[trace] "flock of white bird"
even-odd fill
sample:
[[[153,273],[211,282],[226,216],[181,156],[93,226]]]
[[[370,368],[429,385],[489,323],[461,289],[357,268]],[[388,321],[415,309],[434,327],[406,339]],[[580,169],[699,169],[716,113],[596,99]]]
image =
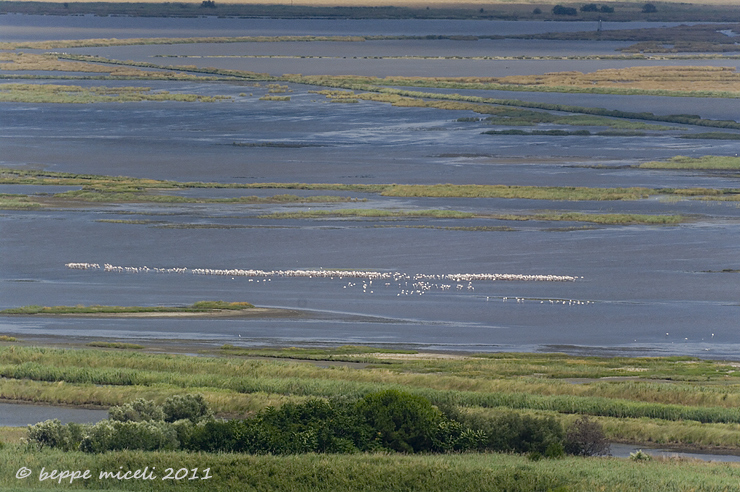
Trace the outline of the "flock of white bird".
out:
[[[275,277],[321,278],[349,280],[342,289],[361,288],[363,294],[374,294],[377,289],[398,289],[396,296],[410,296],[421,295],[433,291],[475,291],[473,281],[566,282],[576,281],[579,277],[569,276],[479,273],[475,274],[410,274],[399,272],[384,272],[361,270],[327,270],[323,269],[289,270],[227,269],[191,268],[182,267],[168,268],[159,268],[124,266],[116,266],[106,263],[102,265],[95,263],[67,263],[66,268],[81,270],[98,270],[115,273],[153,273],[207,275],[225,276],[234,279],[238,277],[248,277],[248,282],[269,282]],[[550,303],[581,304],[581,301],[549,300]],[[524,298],[515,298],[517,302],[524,302]],[[503,296],[502,300],[506,302],[509,298]],[[486,296],[486,301],[492,299]]]
[[[446,281],[458,283],[458,291],[462,288],[460,284],[468,282],[468,290],[472,290],[472,281],[533,281],[564,282],[575,281],[579,278],[574,276],[484,273],[470,274],[408,274],[400,272],[386,272],[355,270],[279,270],[231,269],[189,268],[184,267],[168,268],[158,268],[123,266],[116,266],[105,263],[102,268],[104,272],[127,273],[190,273],[196,275],[212,275],[238,277],[291,277],[344,279],[344,278],[372,280],[413,281],[424,291],[427,285],[450,289],[450,285],[429,282],[433,281]],[[94,269],[101,269],[100,263],[66,263],[66,268],[83,270]]]

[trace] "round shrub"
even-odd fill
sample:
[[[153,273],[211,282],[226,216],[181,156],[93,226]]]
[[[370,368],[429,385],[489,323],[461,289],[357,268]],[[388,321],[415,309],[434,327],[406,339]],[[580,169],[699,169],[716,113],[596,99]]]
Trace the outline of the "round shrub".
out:
[[[410,453],[422,451],[430,451],[433,447],[433,439],[443,418],[442,413],[426,398],[394,390],[388,390],[367,395],[357,403],[357,410],[369,425],[375,429],[381,445],[385,448],[401,452]]]
[[[184,419],[188,419],[194,423],[212,418],[212,413],[208,407],[207,403],[202,394],[190,395],[176,395],[166,399],[162,406],[165,422],[173,422]]]
[[[150,400],[138,399],[137,400],[118,406],[111,407],[108,412],[109,419],[122,422],[138,422],[151,420],[160,421],[164,420],[164,412],[156,403]]]
[[[104,420],[91,427],[80,445],[80,450],[88,452],[100,452],[116,450],[141,450],[145,451],[166,450],[174,450],[179,448],[176,429],[171,425],[161,421],[122,422],[108,420]]]
[[[44,421],[33,425],[28,425],[28,440],[29,444],[40,449],[47,447],[68,451],[77,449],[78,445],[82,438],[83,426],[79,424],[72,424],[65,425],[58,419]]]

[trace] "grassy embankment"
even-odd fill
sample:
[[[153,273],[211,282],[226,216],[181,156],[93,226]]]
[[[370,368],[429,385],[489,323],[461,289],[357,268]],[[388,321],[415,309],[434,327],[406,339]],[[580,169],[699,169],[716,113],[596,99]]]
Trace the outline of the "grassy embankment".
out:
[[[740,170],[740,158],[733,156],[713,156],[703,156],[699,158],[694,158],[682,156],[677,156],[665,161],[653,161],[645,163],[639,165],[640,168],[655,169],[683,169],[706,170]]]
[[[158,91],[152,92],[150,87],[106,87],[102,86],[86,87],[68,85],[46,84],[0,84],[0,102],[60,103],[80,103],[166,101],[193,102],[213,102],[231,98],[227,96],[206,96],[194,94],[180,94],[167,91]]]
[[[661,194],[674,194],[694,196],[711,195],[735,195],[740,191],[732,189],[715,190],[702,188],[672,189],[655,189],[639,187],[621,188],[557,187],[542,186],[447,184],[423,185],[314,183],[242,183],[184,182],[125,177],[0,168],[0,184],[12,185],[47,185],[82,186],[83,190],[54,194],[54,198],[105,201],[108,197],[104,194],[123,194],[122,201],[129,194],[142,193],[149,190],[204,189],[280,189],[341,191],[378,194],[389,197],[456,197],[479,198],[514,198],[566,201],[595,200],[638,200]],[[102,198],[97,200],[91,195],[100,194]],[[163,196],[156,196],[151,201],[156,201]]]
[[[38,208],[45,204],[59,204],[79,202],[114,203],[126,202],[185,203],[191,202],[206,203],[272,203],[284,201],[330,202],[351,200],[345,198],[328,196],[298,197],[291,195],[279,195],[265,198],[249,197],[233,199],[190,199],[169,195],[151,195],[146,191],[185,188],[276,188],[338,190],[371,193],[395,197],[429,197],[516,198],[563,201],[584,200],[634,200],[646,198],[661,191],[644,188],[595,188],[483,185],[366,185],[279,183],[186,183],[132,178],[4,169],[0,174],[0,184],[46,184],[83,186],[82,190],[54,194],[52,200],[36,196],[15,198],[8,208]],[[473,213],[442,209],[423,210],[341,209],[335,210],[277,213],[259,216],[266,219],[288,219],[338,217],[408,218],[418,217],[459,219],[481,218],[486,219],[521,221],[525,220],[589,222],[603,224],[677,224],[687,219],[678,215],[616,214],[542,212],[533,214],[499,214]],[[692,195],[703,196],[717,190],[691,190]],[[674,193],[689,192],[674,189]],[[219,227],[212,224],[202,227]]]
[[[587,201],[638,200],[658,195],[716,200],[739,200],[739,190],[694,188],[682,189],[556,187],[500,185],[464,185],[442,184],[437,185],[355,184],[262,183],[217,183],[183,182],[38,171],[3,169],[0,173],[0,184],[59,185],[82,186],[82,190],[59,193],[49,197],[16,195],[9,199],[9,208],[29,208],[79,202],[111,203],[132,202],[177,203],[271,203],[289,201],[323,202],[357,200],[332,196],[298,197],[291,195],[278,195],[271,197],[246,197],[231,199],[192,199],[170,195],[150,195],[151,190],[201,188],[330,190],[378,194],[389,197],[423,197],[512,198],[557,201]],[[441,209],[416,211],[412,210],[345,209],[330,211],[307,211],[283,214],[262,215],[261,218],[312,218],[338,216],[353,217],[429,217],[462,219],[471,218],[486,218],[502,220],[548,220],[594,222],[604,224],[666,224],[677,223],[686,219],[680,216],[633,214],[598,214],[545,212],[533,214],[498,214],[472,213]]]
[[[115,64],[160,70],[180,71],[254,80],[272,80],[349,89],[376,90],[381,86],[401,86],[462,89],[538,92],[593,93],[606,94],[738,98],[739,77],[732,68],[683,66],[665,67],[638,67],[602,70],[589,74],[570,72],[531,76],[491,77],[421,77],[389,76],[384,78],[368,76],[317,76],[285,75],[277,77],[252,72],[181,65],[164,65],[147,62],[120,61],[97,56],[79,55],[57,55],[62,59],[93,63]]]
[[[63,75],[52,73],[45,75],[25,75],[3,74],[3,78],[21,78],[42,79],[47,78],[109,80],[174,80],[191,81],[224,80],[224,76],[201,76],[185,72],[169,70],[143,70],[135,66],[118,64],[91,63],[87,61],[78,61],[61,59],[58,54],[51,53],[39,54],[7,51],[9,52],[0,52],[0,73],[12,71],[22,72],[27,71],[83,73],[86,75]]]
[[[451,210],[418,210],[410,211],[367,209],[340,209],[338,210],[329,210],[294,212],[282,212],[263,215],[259,218],[272,219],[307,219],[330,218],[437,218],[470,219],[474,218],[515,221],[557,221],[586,222],[607,225],[641,224],[646,225],[669,225],[684,222],[686,218],[679,215],[619,214],[577,213],[559,213],[555,212],[528,214],[494,214],[470,213]]]
[[[137,350],[146,348],[142,345],[122,342],[120,342],[93,341],[86,344],[86,346],[98,348],[108,348],[130,350]]]
[[[369,348],[343,347],[338,350],[304,349],[265,350],[224,347],[225,357],[216,358],[145,354],[130,351],[70,350],[26,348],[12,345],[0,348],[0,396],[9,399],[78,405],[115,405],[140,397],[161,401],[182,391],[201,392],[219,415],[240,416],[288,401],[303,402],[307,397],[359,396],[385,389],[398,389],[427,397],[435,404],[474,414],[491,415],[504,409],[530,415],[550,415],[567,425],[580,415],[590,415],[602,423],[609,439],[636,443],[740,449],[740,385],[734,364],[682,357],[666,358],[616,358],[570,357],[558,354],[485,354],[440,358]],[[363,362],[370,365],[332,365],[327,369],[291,359]],[[281,357],[285,361],[254,359],[248,357]]]
[[[338,83],[347,88],[350,83],[358,84],[358,88],[369,90],[369,85],[398,87],[403,86],[454,89],[535,92],[585,93],[631,95],[646,95],[688,97],[738,98],[740,90],[740,76],[733,67],[697,66],[648,66],[617,69],[604,69],[589,73],[574,72],[558,72],[541,75],[497,77],[416,77],[390,76],[383,78],[376,77],[304,76],[308,80],[320,77],[331,83]]]
[[[283,203],[331,203],[357,201],[359,199],[329,195],[307,196],[303,197],[289,194],[279,194],[265,197],[249,196],[230,198],[196,198],[172,195],[152,194],[153,191],[200,188],[205,189],[253,189],[269,187],[265,186],[244,185],[237,183],[187,183],[171,181],[109,176],[18,170],[0,168],[0,184],[32,185],[30,184],[79,186],[83,189],[49,195],[0,195],[0,208],[13,209],[32,209],[78,202],[105,203],[145,202],[150,203],[227,203],[238,204]],[[341,189],[350,191],[352,187],[336,188],[330,186],[322,189]],[[291,189],[288,185],[282,189]]]
[[[203,313],[223,311],[234,311],[255,308],[252,304],[245,302],[200,301],[188,306],[105,306],[99,305],[85,306],[81,305],[75,306],[44,306],[34,305],[0,310],[0,315],[59,315],[82,314],[117,314],[140,313]]]
[[[357,94],[353,91],[333,90],[310,91],[310,92],[325,95],[331,102],[353,101],[362,100],[385,103],[398,107],[422,107],[461,111],[472,111],[480,114],[491,115],[484,119],[487,124],[513,126],[532,126],[543,123],[572,126],[602,126],[612,128],[616,130],[648,130],[657,131],[676,130],[679,128],[636,121],[629,121],[595,115],[580,115],[574,114],[568,115],[556,114],[545,111],[515,108],[509,106],[460,101],[450,101],[428,100],[424,98],[428,94],[412,97],[386,92],[379,93],[371,92]],[[460,121],[468,121],[470,118],[464,118]],[[623,135],[621,132],[614,135]]]
[[[592,93],[614,94],[736,98],[740,89],[740,77],[732,67],[660,66],[599,70],[593,73],[567,72],[525,76],[495,77],[395,77],[311,76],[289,75],[278,77],[253,72],[186,65],[164,65],[147,62],[120,61],[97,56],[60,54],[9,53],[0,54],[4,62],[0,68],[7,71],[42,71],[89,72],[107,74],[95,76],[65,76],[71,78],[129,79],[135,78],[150,79],[191,80],[197,78],[210,79],[290,81],[318,85],[317,79],[333,82],[330,86],[350,88],[361,83],[364,90],[372,90],[374,86],[403,86],[485,90]],[[149,38],[128,40],[92,40],[44,42],[32,46],[42,49],[79,46],[209,42],[241,42],[247,38]],[[281,37],[259,39],[264,42],[278,42],[291,40]],[[7,49],[22,47],[17,43],[7,43]],[[343,41],[360,41],[350,37]],[[14,77],[48,77],[35,75]],[[203,74],[208,77],[198,77],[194,74]]]

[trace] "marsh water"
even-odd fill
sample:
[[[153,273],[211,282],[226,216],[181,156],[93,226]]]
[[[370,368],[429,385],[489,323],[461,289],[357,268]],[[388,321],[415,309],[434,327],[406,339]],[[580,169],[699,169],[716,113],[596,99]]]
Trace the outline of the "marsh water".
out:
[[[687,355],[734,359],[740,351],[737,329],[740,310],[740,209],[737,202],[656,199],[586,202],[464,198],[393,198],[370,194],[317,191],[360,200],[333,204],[91,204],[52,210],[3,211],[0,216],[0,309],[29,305],[182,305],[201,300],[248,301],[256,305],[304,310],[305,317],[265,319],[109,319],[0,317],[0,333],[31,341],[46,339],[156,341],[260,346],[369,344],[452,351],[557,351],[582,354]],[[0,166],[184,181],[458,184],[679,188],[740,188],[738,172],[645,170],[632,165],[676,156],[737,155],[740,141],[679,138],[712,129],[675,125],[675,129],[641,136],[587,136],[485,135],[484,131],[501,127],[457,119],[481,116],[470,111],[393,107],[384,103],[331,104],[312,87],[289,83],[290,101],[260,101],[268,87],[236,82],[104,81],[106,86],[145,85],[155,90],[233,97],[216,103],[155,102],[78,104],[0,103]],[[368,60],[367,56],[507,54],[612,54],[619,43],[508,41],[488,50],[497,42],[431,41],[351,43],[249,43],[92,48],[68,50],[166,64],[191,64],[274,73],[335,73],[389,75],[497,75],[595,69],[621,65],[605,60]],[[591,29],[577,23],[436,23],[429,21],[281,21],[234,19],[168,19],[158,28],[148,19],[0,16],[4,39],[273,34],[473,33],[516,28],[533,32]],[[420,218],[265,218],[270,213],[310,210],[353,208],[404,210],[445,209],[494,214],[551,211],[682,214],[692,219],[678,226],[605,225],[571,222]],[[739,100],[487,91],[471,94],[665,114],[691,113],[707,118],[737,120]],[[400,281],[276,276],[196,275],[198,269],[341,269],[406,274]],[[413,276],[438,274],[491,273],[574,276],[575,281],[433,281],[417,286]],[[186,273],[120,273],[66,268],[71,261],[128,267],[187,268]],[[215,198],[302,192],[290,190],[193,190],[178,191],[182,196]],[[65,189],[3,186],[0,193],[56,193]],[[737,60],[691,60],[685,63],[736,66]],[[102,85],[100,81],[74,81],[79,85]]]
[[[75,422],[76,423],[93,423],[103,419],[107,418],[107,410],[101,410],[41,405],[36,405],[16,403],[0,403],[0,426],[5,427],[23,427],[47,420],[52,419],[58,419],[63,423]]]

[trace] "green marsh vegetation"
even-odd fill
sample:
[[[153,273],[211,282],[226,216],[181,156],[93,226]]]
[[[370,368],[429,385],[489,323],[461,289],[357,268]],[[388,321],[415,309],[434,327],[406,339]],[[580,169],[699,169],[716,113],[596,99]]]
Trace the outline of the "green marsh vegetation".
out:
[[[679,215],[621,214],[580,213],[576,212],[562,213],[555,212],[524,214],[488,214],[463,212],[451,210],[413,210],[409,211],[370,209],[341,209],[337,210],[302,211],[298,212],[281,212],[258,216],[265,219],[310,219],[333,218],[371,218],[388,219],[409,218],[470,219],[474,218],[519,221],[563,221],[586,222],[608,225],[623,225],[632,224],[655,225],[674,225],[684,222],[688,219]],[[478,228],[468,228],[468,230],[486,230],[485,226]],[[499,227],[492,230],[500,230]]]
[[[211,480],[178,481],[176,488],[187,491],[206,490],[218,492],[264,488],[268,490],[359,492],[363,491],[394,492],[400,488],[412,492],[445,492],[453,490],[461,492],[495,492],[506,490],[522,492],[550,490],[556,491],[589,492],[597,489],[612,492],[637,492],[649,489],[673,492],[732,490],[728,486],[736,481],[737,468],[733,465],[666,459],[638,462],[628,460],[572,457],[556,460],[533,461],[524,456],[482,453],[437,455],[365,454],[352,455],[334,454],[305,454],[285,456],[253,455],[236,455],[224,453],[191,453],[171,451],[116,451],[92,455],[78,451],[46,450],[32,454],[14,446],[8,446],[0,452],[0,486],[22,491],[39,489],[19,489],[15,472],[27,464],[32,456],[35,468],[79,470],[91,469],[96,480],[100,471],[118,471],[124,462],[126,469],[134,470],[149,467],[163,472],[167,468],[198,469],[199,473],[210,466]],[[125,484],[127,490],[155,491],[172,489],[171,480],[132,480]],[[96,486],[114,487],[124,485],[112,480],[95,482]],[[91,487],[81,480],[67,486],[67,490]]]
[[[195,94],[178,94],[165,91],[151,91],[151,88],[141,87],[106,87],[102,86],[90,87],[50,84],[10,84],[0,84],[0,101],[7,102],[56,103],[80,103],[162,101],[201,102],[213,102],[231,98],[227,96],[203,96]]]
[[[91,63],[84,59],[78,60],[65,60],[55,53],[34,54],[19,52],[1,52],[0,57],[0,71],[7,71],[80,72],[98,75],[15,75],[6,74],[4,78],[48,78],[122,80],[136,79],[153,80],[220,80],[220,77],[206,76],[199,76],[188,73],[165,70],[144,70],[130,65]]]
[[[278,96],[267,95],[260,97],[259,100],[264,101],[290,101],[292,97],[288,96]]]
[[[492,115],[482,120],[491,125],[521,125],[532,126],[543,123],[573,126],[603,126],[620,130],[651,130],[658,131],[675,130],[679,128],[640,122],[619,120],[612,118],[590,115],[557,115],[546,111],[532,110],[487,104],[426,100],[422,97],[409,97],[391,93],[377,93],[373,92],[357,94],[352,91],[325,90],[309,92],[325,95],[332,102],[357,102],[357,100],[366,100],[376,102],[386,102],[398,107],[426,107],[449,110],[469,110],[481,114]],[[475,118],[464,118],[457,121],[482,121]],[[586,134],[582,131],[576,135]]]
[[[679,136],[679,138],[690,139],[702,139],[725,140],[740,140],[740,134],[735,133],[721,132],[707,132],[703,133],[697,133],[687,134]]]
[[[200,301],[188,306],[104,306],[98,305],[86,306],[82,305],[74,306],[43,306],[33,305],[7,309],[0,311],[0,315],[59,315],[82,314],[116,314],[139,313],[203,313],[227,310],[241,310],[255,308],[252,304],[245,302]]]
[[[546,136],[608,136],[623,137],[627,136],[631,137],[646,136],[648,135],[643,132],[628,130],[620,130],[599,132],[593,133],[587,130],[570,131],[562,130],[535,130],[527,131],[515,129],[510,129],[506,130],[492,130],[483,132],[484,134],[497,135],[523,135]]]
[[[452,110],[469,110],[484,114],[493,115],[490,122],[496,122],[496,116],[500,116],[500,124],[526,125],[557,122],[561,124],[595,126],[609,126],[616,129],[628,130],[676,130],[680,128],[646,124],[642,120],[733,129],[740,129],[740,123],[732,121],[704,119],[697,115],[657,115],[645,112],[641,113],[586,107],[505,99],[486,98],[456,94],[441,94],[380,87],[380,80],[369,77],[321,77],[310,82],[328,86],[348,88],[353,91],[327,90],[314,92],[323,94],[332,99],[353,98],[390,103],[395,106],[410,107],[429,107]],[[574,113],[568,116],[548,114],[544,111],[552,111]],[[353,90],[368,90],[373,92],[355,94]],[[433,81],[430,86],[436,87],[440,85]],[[532,111],[523,108],[541,110]],[[639,121],[622,121],[626,119]]]
[[[121,342],[93,341],[86,344],[86,346],[98,348],[109,348],[118,349],[137,350],[146,348],[143,345]]]
[[[82,55],[56,54],[57,59],[100,64],[145,68],[191,74],[204,74],[232,79],[286,82],[356,90],[379,91],[381,87],[400,86],[463,89],[542,92],[583,93],[688,97],[738,98],[740,91],[740,78],[731,67],[698,67],[690,66],[668,67],[636,67],[618,70],[603,70],[592,73],[575,76],[571,72],[522,77],[487,78],[473,77],[444,78],[419,77],[319,76],[285,75],[278,77],[262,73],[185,65],[163,65],[146,62],[123,61],[96,56]],[[458,94],[432,94],[421,97],[444,99],[454,95],[459,100],[465,97]],[[652,115],[653,120],[680,123],[689,123],[680,119],[674,120]],[[521,101],[517,101],[521,107],[537,107]],[[618,116],[620,111],[613,111],[606,116]],[[599,108],[588,108],[593,115],[595,110],[607,111]],[[643,119],[638,116],[623,116],[632,118]],[[484,98],[468,99],[474,102]],[[708,78],[707,71],[715,75]]]
[[[686,169],[709,170],[740,170],[740,158],[736,156],[723,156],[709,155],[698,158],[694,158],[683,156],[676,156],[666,161],[655,161],[644,163],[639,165],[640,168],[655,169]]]
[[[294,212],[280,212],[259,216],[259,218],[270,219],[300,219],[341,217],[372,218],[416,218],[421,217],[461,219],[479,217],[475,214],[450,210],[413,210],[409,211],[403,210],[367,209],[339,209],[337,210],[317,210]]]
[[[235,204],[261,204],[284,203],[332,203],[358,201],[358,199],[328,195],[322,195],[301,197],[296,195],[284,194],[275,195],[267,197],[249,196],[230,198],[194,198],[171,195],[150,194],[144,191],[119,191],[92,189],[85,189],[81,190],[65,192],[52,195],[55,200],[74,202],[79,201],[86,202],[109,203],[135,202],[142,203],[212,203]]]
[[[26,195],[8,194],[0,194],[0,209],[11,210],[29,210],[42,208],[42,205]]]
[[[690,95],[694,97],[738,97],[736,92],[714,90],[704,74],[703,67],[640,67],[619,71],[621,79],[642,76],[647,82],[641,82],[646,88],[623,88],[624,82],[620,82],[620,87],[593,87],[592,77],[610,81],[615,75],[607,71],[584,75],[583,87],[569,86],[551,86],[539,79],[526,83],[502,84],[488,79],[472,78],[444,79],[438,78],[398,77],[320,76],[287,75],[277,77],[251,72],[189,66],[164,66],[146,62],[126,62],[93,56],[77,55],[58,55],[59,58],[95,63],[115,64],[164,70],[206,74],[249,80],[270,80],[357,90],[371,91],[363,94],[327,94],[331,100],[346,100],[358,99],[389,103],[399,106],[433,107],[441,109],[470,110],[493,115],[502,113],[502,106],[575,113],[568,117],[543,114],[522,113],[515,117],[504,115],[503,124],[534,124],[538,122],[551,122],[554,118],[558,124],[577,125],[603,125],[618,129],[642,129],[665,130],[672,128],[658,125],[652,126],[638,122],[615,121],[613,118],[655,121],[721,128],[740,129],[738,122],[703,119],[695,115],[660,115],[564,105],[478,97],[455,94],[442,94],[400,90],[381,86],[403,86],[447,88],[549,91],[564,92],[600,92],[625,94]],[[665,79],[682,87],[686,87],[687,74],[697,76],[697,86],[690,91],[679,92],[663,88],[655,89],[649,86]],[[716,83],[726,88],[736,75],[729,69],[718,67],[708,67],[719,77]],[[273,96],[266,94],[264,100],[288,100],[283,96]],[[584,115],[604,117],[600,119],[584,118]]]
[[[341,191],[378,194],[388,197],[455,197],[478,198],[511,198],[562,201],[585,201],[638,200],[660,195],[718,200],[735,200],[740,198],[740,190],[699,188],[673,189],[669,188],[659,189],[636,187],[624,188],[552,187],[540,186],[448,184],[421,185],[378,184],[300,183],[233,183],[183,182],[134,178],[0,168],[0,184],[57,185],[82,186],[82,190],[71,191],[55,194],[50,197],[62,203],[66,201],[115,202],[209,203],[272,203],[295,202],[336,202],[357,201],[362,199],[331,196],[300,197],[293,195],[276,195],[272,197],[246,197],[218,199],[192,198],[169,195],[155,195],[147,192],[156,190],[179,189],[283,189]],[[5,195],[11,207],[29,208],[41,206],[42,202],[49,201],[47,197],[16,195]]]
[[[567,426],[580,415],[588,415],[602,424],[609,439],[642,444],[650,443],[740,448],[740,384],[734,364],[683,357],[657,358],[619,358],[573,357],[560,354],[478,354],[466,356],[447,356],[363,347],[341,347],[337,349],[242,349],[225,345],[219,352],[223,357],[196,357],[149,354],[134,351],[68,350],[8,346],[0,348],[0,375],[4,377],[0,392],[3,398],[51,403],[117,405],[141,397],[159,402],[184,391],[198,391],[217,415],[242,416],[288,402],[301,403],[311,398],[361,398],[370,393],[392,389],[425,398],[443,410],[476,418],[494,418],[503,413],[549,417]],[[362,362],[358,365],[347,364],[322,367],[304,363],[299,359]]]

